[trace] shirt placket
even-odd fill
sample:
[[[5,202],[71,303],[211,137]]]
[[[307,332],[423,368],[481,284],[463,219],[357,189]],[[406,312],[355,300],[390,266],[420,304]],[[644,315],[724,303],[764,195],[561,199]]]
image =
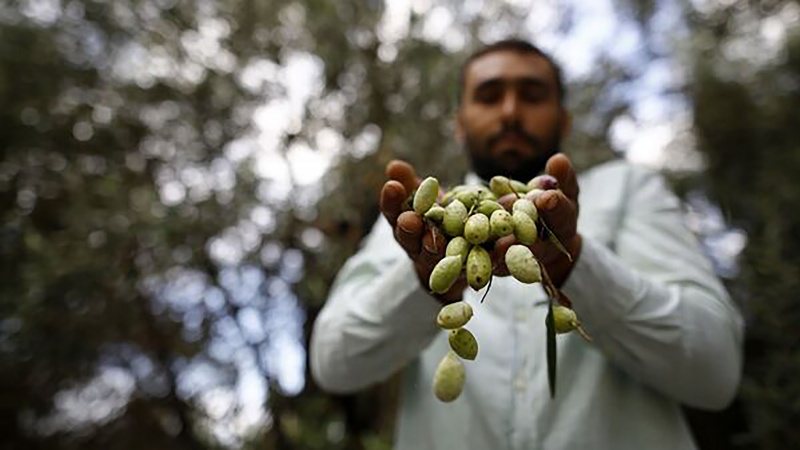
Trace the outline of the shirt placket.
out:
[[[514,281],[513,307],[511,312],[514,348],[514,355],[512,369],[512,384],[513,400],[511,446],[513,450],[523,450],[531,448],[531,443],[536,442],[538,433],[535,428],[536,424],[534,420],[534,402],[546,400],[536,398],[536,375],[541,372],[535,366],[540,363],[536,357],[540,349],[545,349],[541,341],[545,338],[544,329],[544,323],[537,323],[537,308],[542,308],[535,306],[544,299],[544,293],[539,285],[525,285]]]

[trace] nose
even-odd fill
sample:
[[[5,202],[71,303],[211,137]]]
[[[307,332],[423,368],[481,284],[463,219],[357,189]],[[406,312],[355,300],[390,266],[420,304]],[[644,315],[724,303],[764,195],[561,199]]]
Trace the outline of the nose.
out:
[[[518,122],[519,118],[520,107],[519,102],[516,95],[512,92],[507,92],[504,97],[501,107],[502,117],[503,121],[508,124]]]

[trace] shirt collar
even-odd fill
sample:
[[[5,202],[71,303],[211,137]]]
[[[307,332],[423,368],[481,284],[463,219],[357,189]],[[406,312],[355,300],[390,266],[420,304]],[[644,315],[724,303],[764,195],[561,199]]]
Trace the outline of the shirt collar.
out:
[[[485,181],[473,171],[468,171],[464,178],[464,185],[487,185],[488,187],[488,182]]]

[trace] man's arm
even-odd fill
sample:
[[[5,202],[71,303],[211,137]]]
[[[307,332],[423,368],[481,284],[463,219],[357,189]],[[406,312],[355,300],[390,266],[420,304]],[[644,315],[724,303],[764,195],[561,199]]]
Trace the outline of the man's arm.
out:
[[[315,322],[310,345],[311,372],[316,382],[325,390],[338,393],[353,392],[388,378],[422,351],[439,331],[434,320],[442,305],[422,288],[412,262],[393,239],[391,226],[380,218],[362,249],[348,261],[339,274],[326,304]]]
[[[743,320],[699,248],[695,238],[683,223],[679,201],[666,187],[659,176],[635,170],[631,179],[627,213],[618,230],[616,253],[589,239],[584,239],[580,256],[562,288],[597,346],[604,354],[635,378],[681,403],[702,409],[722,409],[733,399],[740,380],[742,363]]]
[[[364,247],[348,262],[340,273],[325,306],[316,320],[311,339],[310,354],[312,374],[319,385],[332,392],[352,392],[387,378],[418,354],[431,342],[437,331],[435,319],[442,304],[460,299],[466,282],[460,279],[447,292],[433,296],[428,293],[427,281],[434,266],[444,256],[446,240],[444,236],[426,226],[421,217],[406,207],[406,200],[418,186],[419,180],[412,166],[402,161],[392,161],[386,167],[387,180],[380,194],[380,207],[385,220],[379,219]]]

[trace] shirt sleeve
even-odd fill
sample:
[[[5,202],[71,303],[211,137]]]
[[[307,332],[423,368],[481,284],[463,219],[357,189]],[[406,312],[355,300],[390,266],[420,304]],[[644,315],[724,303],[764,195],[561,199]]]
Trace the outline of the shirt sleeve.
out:
[[[738,388],[742,367],[743,319],[700,249],[694,236],[684,224],[679,200],[666,186],[662,178],[654,174],[637,171],[631,178],[627,211],[619,226],[615,253],[592,239],[585,239],[580,256],[563,289],[597,348],[630,375],[676,401],[696,408],[721,409],[731,402]]]
[[[422,288],[410,259],[402,250],[391,235],[391,228],[382,217],[376,224],[361,250],[348,261],[338,275],[331,292],[314,325],[310,345],[311,373],[318,385],[326,391],[337,393],[353,392],[389,378],[427,347],[439,330],[435,321],[441,304]]]

